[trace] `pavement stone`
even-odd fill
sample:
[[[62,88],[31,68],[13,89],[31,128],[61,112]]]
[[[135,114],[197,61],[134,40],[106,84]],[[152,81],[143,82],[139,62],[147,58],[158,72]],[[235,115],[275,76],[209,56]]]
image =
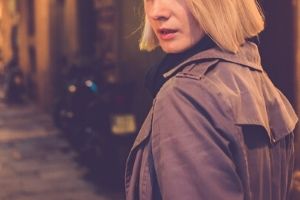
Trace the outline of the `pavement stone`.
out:
[[[86,176],[89,170],[76,162],[77,154],[63,137],[61,132],[55,128],[51,120],[50,116],[38,110],[34,105],[10,106],[0,103],[0,200],[119,200],[124,199],[122,193],[101,190],[95,185],[87,181]]]

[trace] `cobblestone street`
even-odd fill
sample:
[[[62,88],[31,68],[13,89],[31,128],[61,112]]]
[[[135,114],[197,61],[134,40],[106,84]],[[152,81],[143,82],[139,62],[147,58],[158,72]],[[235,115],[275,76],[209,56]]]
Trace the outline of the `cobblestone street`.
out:
[[[61,135],[61,132],[54,127],[49,116],[37,110],[33,105],[21,106],[10,106],[0,103],[0,200],[116,200],[123,199],[122,195],[111,192],[104,192],[85,179],[87,169],[76,162],[77,155]]]

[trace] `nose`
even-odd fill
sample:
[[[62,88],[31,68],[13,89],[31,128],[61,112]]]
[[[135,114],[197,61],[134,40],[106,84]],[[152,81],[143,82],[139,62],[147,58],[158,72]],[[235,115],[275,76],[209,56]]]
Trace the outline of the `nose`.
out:
[[[166,5],[166,3],[162,0],[154,0],[150,6],[149,7],[148,13],[149,17],[150,17],[155,20],[160,21],[165,21],[169,19],[171,15],[170,7],[169,6],[171,5]]]

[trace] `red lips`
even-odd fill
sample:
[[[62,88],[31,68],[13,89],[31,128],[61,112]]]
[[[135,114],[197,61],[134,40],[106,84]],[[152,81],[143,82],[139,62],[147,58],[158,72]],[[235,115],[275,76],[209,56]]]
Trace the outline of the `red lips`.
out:
[[[174,29],[161,28],[160,30],[159,28],[158,34],[159,32],[159,37],[163,40],[167,40],[172,39],[174,38],[177,31],[178,30]]]

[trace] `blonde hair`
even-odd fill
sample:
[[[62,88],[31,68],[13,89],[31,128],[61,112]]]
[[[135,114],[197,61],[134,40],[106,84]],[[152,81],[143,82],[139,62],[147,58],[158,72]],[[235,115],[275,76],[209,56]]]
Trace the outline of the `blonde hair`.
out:
[[[192,14],[206,34],[222,49],[234,53],[236,53],[241,45],[244,44],[246,39],[256,36],[264,29],[264,15],[259,5],[256,0],[186,0]],[[145,17],[144,26],[142,36],[140,40],[140,49],[150,51],[159,46],[157,37],[155,35],[146,16]]]

